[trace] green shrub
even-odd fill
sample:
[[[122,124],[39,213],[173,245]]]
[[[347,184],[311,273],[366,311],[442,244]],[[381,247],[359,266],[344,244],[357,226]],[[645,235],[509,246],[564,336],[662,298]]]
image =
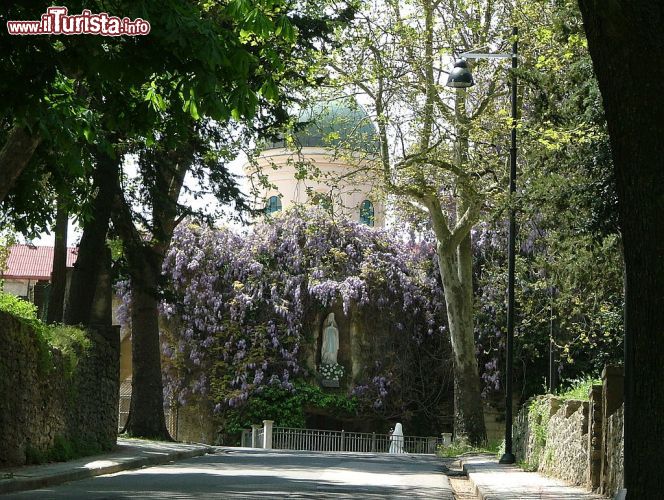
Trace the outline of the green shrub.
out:
[[[533,445],[530,451],[530,455],[522,468],[529,470],[537,470],[541,462],[546,457],[543,457],[544,450],[548,439],[548,425],[550,418],[550,404],[551,396],[540,396],[532,400],[528,408],[528,426],[534,439]]]
[[[291,392],[279,386],[267,386],[260,392],[250,398],[245,406],[238,409],[233,408],[223,411],[220,417],[220,431],[231,441],[240,434],[242,430],[248,428],[253,424],[260,423],[264,418],[273,420],[275,426],[283,427],[304,428],[306,424],[306,411],[313,409],[325,410],[338,416],[351,415],[356,413],[358,406],[357,398],[341,393],[326,393],[318,386],[299,381],[295,385],[295,391]]]
[[[71,375],[76,367],[79,359],[90,346],[91,342],[84,331],[78,328],[66,325],[47,325],[45,331],[45,338],[51,347],[56,348],[62,352],[65,364],[65,368],[66,374]]]
[[[33,304],[11,294],[0,291],[0,310],[9,314],[17,318],[23,322],[31,325],[38,329],[41,328],[42,323],[37,319],[37,307]]]
[[[49,461],[54,461],[58,462],[67,461],[77,457],[76,448],[73,443],[62,436],[59,435],[54,437],[54,443],[48,454]]]
[[[588,400],[590,390],[592,386],[602,384],[600,379],[587,376],[588,377],[571,380],[568,387],[560,391],[557,395],[558,398],[566,400]]]
[[[46,454],[37,449],[32,447],[31,445],[27,445],[25,450],[26,462],[27,465],[40,464],[45,462],[48,460]]]
[[[76,367],[79,358],[90,345],[90,341],[83,330],[75,327],[63,325],[47,325],[38,319],[36,305],[10,294],[0,291],[0,310],[13,316],[33,330],[36,336],[40,353],[40,366],[46,373],[53,367],[51,350],[55,348],[61,352],[64,358],[66,375],[70,375]]]

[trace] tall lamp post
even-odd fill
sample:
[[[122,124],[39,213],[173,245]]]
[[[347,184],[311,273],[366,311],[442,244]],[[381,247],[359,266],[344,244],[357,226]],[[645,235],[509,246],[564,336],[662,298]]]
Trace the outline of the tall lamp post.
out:
[[[508,262],[508,291],[506,362],[505,388],[506,396],[505,451],[499,461],[505,464],[511,464],[515,462],[515,457],[513,453],[512,430],[513,417],[512,412],[513,376],[514,309],[515,257],[516,227],[515,214],[515,208],[511,204],[509,213]],[[468,52],[461,54],[462,59],[458,60],[450,74],[446,86],[454,88],[467,88],[473,86],[474,82],[467,63],[465,59],[494,58],[511,58],[512,65],[511,80],[511,133],[509,190],[512,198],[516,191],[516,165],[517,151],[516,147],[517,129],[517,79],[516,74],[518,50],[518,30],[515,26],[512,31],[513,39],[512,53],[508,54],[500,53],[495,54]]]

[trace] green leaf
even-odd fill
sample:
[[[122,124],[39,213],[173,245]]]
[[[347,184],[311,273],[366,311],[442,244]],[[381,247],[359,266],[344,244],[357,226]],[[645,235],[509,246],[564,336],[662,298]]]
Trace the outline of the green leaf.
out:
[[[189,107],[189,111],[191,116],[194,120],[199,120],[200,118],[195,101],[191,99]]]

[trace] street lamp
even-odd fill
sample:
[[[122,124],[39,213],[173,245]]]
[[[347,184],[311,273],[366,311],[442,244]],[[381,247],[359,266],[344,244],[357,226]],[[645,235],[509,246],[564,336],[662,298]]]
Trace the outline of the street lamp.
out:
[[[506,400],[505,451],[499,462],[505,464],[511,464],[515,462],[512,439],[512,425],[513,417],[512,413],[513,373],[514,311],[515,257],[516,227],[515,210],[511,204],[509,213],[508,262],[508,291],[506,362],[505,386]],[[475,84],[465,59],[494,58],[511,58],[512,63],[511,84],[511,136],[510,159],[510,173],[509,190],[512,198],[516,191],[516,163],[517,151],[516,146],[517,128],[517,80],[516,75],[518,48],[518,30],[515,26],[512,31],[513,39],[513,45],[511,54],[492,54],[468,52],[461,54],[462,59],[457,61],[448,78],[447,86],[454,88],[468,88]]]

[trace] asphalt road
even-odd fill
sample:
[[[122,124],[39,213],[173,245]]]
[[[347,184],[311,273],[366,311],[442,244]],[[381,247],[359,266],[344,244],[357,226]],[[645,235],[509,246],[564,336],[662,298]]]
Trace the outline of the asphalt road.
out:
[[[441,471],[441,460],[432,456],[408,455],[290,452],[224,448],[218,448],[217,453],[181,461],[167,465],[145,468],[68,483],[55,487],[3,496],[2,499],[106,499],[127,498],[140,499],[277,498],[330,498],[341,499],[434,498],[442,500],[453,500],[453,494],[447,478]]]

